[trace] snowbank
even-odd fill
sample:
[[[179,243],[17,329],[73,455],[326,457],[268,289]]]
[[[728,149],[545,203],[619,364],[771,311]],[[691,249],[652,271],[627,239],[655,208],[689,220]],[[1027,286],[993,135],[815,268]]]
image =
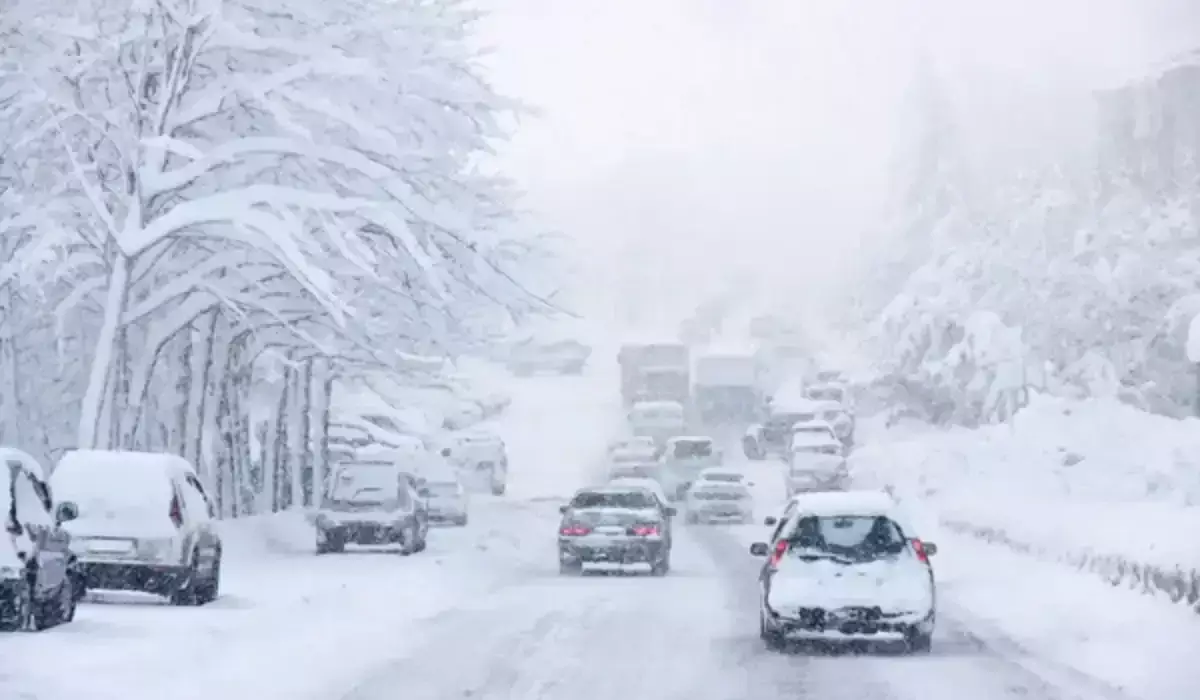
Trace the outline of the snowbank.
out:
[[[265,555],[313,554],[315,547],[315,527],[310,513],[299,509],[218,521],[217,526],[221,536],[224,555],[232,559],[255,560]]]
[[[1200,532],[1200,420],[1176,420],[1148,414],[1111,400],[1072,401],[1038,396],[1008,424],[976,430],[875,430],[870,441],[849,460],[856,479],[866,483],[891,485],[899,496],[921,500],[950,529],[1043,558],[1067,563],[1100,574],[1114,584],[1163,593],[1195,607],[1200,601],[1200,551],[1194,546],[1194,533]]]

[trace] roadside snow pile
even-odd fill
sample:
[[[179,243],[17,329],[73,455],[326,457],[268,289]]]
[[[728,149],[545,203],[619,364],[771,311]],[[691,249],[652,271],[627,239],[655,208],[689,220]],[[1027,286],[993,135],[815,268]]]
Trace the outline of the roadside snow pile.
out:
[[[881,430],[849,459],[856,479],[866,484],[891,486],[899,497],[921,500],[950,529],[1044,558],[1065,562],[1102,575],[1113,583],[1163,593],[1196,607],[1200,600],[1200,550],[1195,549],[1194,533],[1200,532],[1200,419],[1175,420],[1149,414],[1111,400],[1074,401],[1038,396],[1009,423],[976,430]]]
[[[316,532],[310,514],[301,508],[275,513],[220,520],[217,524],[222,540],[223,552],[227,556],[241,560],[255,560],[265,555],[312,554],[315,548]]]

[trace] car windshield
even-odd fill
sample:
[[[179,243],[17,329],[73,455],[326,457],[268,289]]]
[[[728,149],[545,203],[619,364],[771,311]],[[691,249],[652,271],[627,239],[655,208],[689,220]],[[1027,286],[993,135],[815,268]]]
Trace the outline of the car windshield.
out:
[[[713,456],[713,446],[711,441],[707,440],[694,440],[682,441],[675,442],[672,453],[675,459],[707,458]]]
[[[654,496],[641,490],[629,490],[631,491],[607,492],[588,492],[576,494],[569,506],[574,509],[599,508],[613,508],[648,509],[656,507]]]
[[[425,485],[432,496],[453,496],[458,494],[459,488],[458,484],[454,482],[436,482]]]
[[[406,492],[399,488],[399,473],[392,464],[351,464],[338,467],[328,499],[333,502],[356,505],[386,505],[401,504],[401,494]]]
[[[904,550],[907,543],[899,527],[888,517],[851,515],[847,516],[812,516],[800,518],[788,539],[792,553],[800,556],[825,554],[853,561],[868,561],[899,554]]]

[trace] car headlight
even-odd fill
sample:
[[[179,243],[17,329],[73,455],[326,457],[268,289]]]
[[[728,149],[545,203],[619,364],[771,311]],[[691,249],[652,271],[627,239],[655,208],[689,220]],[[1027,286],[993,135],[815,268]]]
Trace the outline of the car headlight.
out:
[[[13,566],[0,566],[0,580],[18,580],[22,578],[23,574],[23,570],[21,567]]]
[[[170,539],[142,539],[137,542],[136,550],[138,558],[160,560],[170,558],[173,548],[173,541]]]

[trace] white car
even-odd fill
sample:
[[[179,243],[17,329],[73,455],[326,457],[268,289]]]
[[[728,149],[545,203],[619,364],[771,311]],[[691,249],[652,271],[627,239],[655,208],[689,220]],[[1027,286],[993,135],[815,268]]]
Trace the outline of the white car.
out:
[[[757,542],[751,546],[751,554],[768,558],[760,573],[760,635],[769,648],[780,649],[789,638],[846,642],[903,642],[911,652],[930,651],[936,616],[936,583],[929,558],[938,551],[934,544],[921,541],[905,524],[894,501],[883,491],[855,491],[800,495],[789,504],[790,515],[780,524],[773,542]]]
[[[426,549],[429,526],[429,510],[418,490],[415,478],[393,462],[382,461],[355,460],[336,465],[330,478],[331,486],[323,496],[316,518],[316,554],[341,553],[347,545],[399,545],[401,553],[407,555]]]
[[[177,455],[127,451],[75,450],[65,454],[51,474],[49,484],[56,498],[77,504],[77,517],[64,525],[72,536],[72,548],[78,559],[87,589],[131,590],[166,596],[176,605],[196,605],[211,602],[219,596],[223,544],[214,523],[215,511],[192,465]]]
[[[508,462],[505,444],[499,436],[483,430],[471,430],[456,435],[451,439],[452,444],[441,449],[441,455],[458,467],[460,471],[460,478],[468,488],[489,491],[495,495],[502,495],[506,492]]]
[[[721,465],[723,458],[721,450],[717,448],[713,438],[706,436],[692,436],[680,435],[667,440],[660,458],[660,470],[659,477],[668,493],[674,494],[677,499],[683,498],[686,491],[704,469]]]
[[[683,405],[676,401],[640,401],[633,404],[627,416],[629,430],[635,436],[649,438],[657,445],[665,443],[669,438],[684,434],[687,427],[687,417]]]
[[[807,491],[838,490],[843,489],[849,477],[843,444],[835,438],[825,434],[813,433],[795,433],[793,437],[789,454],[786,484],[788,496]]]
[[[697,481],[687,492],[685,499],[686,509],[686,522],[690,524],[719,522],[748,524],[753,521],[753,500],[750,492],[745,484],[713,481]]]
[[[840,442],[840,438],[834,427],[827,421],[818,419],[798,423],[792,426],[792,433],[793,437],[799,433],[809,433],[827,437]]]
[[[447,523],[459,526],[465,526],[468,522],[469,499],[466,490],[457,478],[431,478],[426,480],[421,495],[426,496],[429,513],[429,519],[431,523]]]

